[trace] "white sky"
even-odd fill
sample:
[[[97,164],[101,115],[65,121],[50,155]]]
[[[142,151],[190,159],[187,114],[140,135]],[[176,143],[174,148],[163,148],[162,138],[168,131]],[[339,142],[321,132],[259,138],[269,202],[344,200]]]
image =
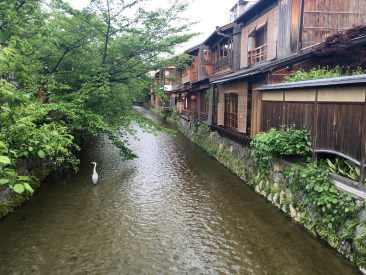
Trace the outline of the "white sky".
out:
[[[202,33],[202,34],[194,38],[179,49],[178,48],[178,52],[183,52],[184,50],[196,45],[202,42],[214,31],[216,26],[221,26],[229,23],[229,11],[234,5],[238,0],[226,0],[222,1],[218,0],[190,0],[191,3],[187,11],[184,13],[185,17],[190,18],[191,21],[196,21],[200,22],[192,26],[192,32],[198,32]],[[76,8],[82,8],[86,6],[89,2],[89,0],[65,0],[69,3]],[[167,1],[155,0],[150,0],[149,6],[154,7],[161,7]]]

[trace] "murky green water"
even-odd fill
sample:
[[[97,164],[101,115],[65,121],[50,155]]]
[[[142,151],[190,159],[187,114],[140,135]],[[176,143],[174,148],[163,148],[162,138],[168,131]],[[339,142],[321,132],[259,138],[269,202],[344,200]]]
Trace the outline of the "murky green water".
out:
[[[104,140],[89,145],[84,152],[80,171],[76,176],[61,180],[51,180],[40,189],[30,201],[0,223],[0,274],[324,274],[353,274],[357,273],[342,258],[300,229],[223,167],[180,134],[174,138],[163,135],[154,136],[138,131],[139,141],[131,140],[131,145],[140,158],[132,161],[121,161],[115,148]],[[99,183],[96,187],[91,184],[92,161],[98,162]]]

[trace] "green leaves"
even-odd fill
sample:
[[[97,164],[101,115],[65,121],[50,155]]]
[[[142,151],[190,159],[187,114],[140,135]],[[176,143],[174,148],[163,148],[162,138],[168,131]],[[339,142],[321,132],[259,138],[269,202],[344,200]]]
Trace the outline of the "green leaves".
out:
[[[311,80],[337,77],[351,75],[357,75],[366,73],[361,69],[363,68],[358,68],[354,71],[350,71],[349,68],[346,68],[337,66],[336,68],[332,69],[328,68],[324,68],[318,67],[319,68],[314,68],[308,72],[301,70],[296,71],[293,75],[287,76],[285,78],[285,82],[294,82]]]
[[[10,187],[14,190],[13,191],[19,194],[21,194],[25,192],[26,191],[30,193],[31,194],[33,194],[34,190],[33,189],[30,185],[29,183],[25,182],[23,183],[19,183],[15,184],[12,186]]]
[[[268,161],[272,159],[272,157],[291,156],[295,156],[305,158],[310,152],[310,133],[306,130],[301,130],[295,129],[293,125],[292,127],[282,127],[278,130],[274,128],[271,129],[267,132],[263,133],[259,133],[252,141],[251,145],[254,149],[255,153],[254,158],[257,164],[263,173],[266,173]],[[301,176],[305,176],[302,173]]]
[[[14,184],[16,185],[12,186],[12,188],[15,192],[20,194],[24,192],[25,190],[25,188],[23,184]]]
[[[1,21],[0,46],[0,185],[7,185],[18,193],[33,193],[32,183],[37,180],[17,173],[17,166],[26,162],[40,163],[50,169],[69,168],[77,168],[79,161],[75,155],[83,141],[104,134],[109,136],[125,158],[130,158],[136,156],[127,147],[124,136],[131,133],[131,124],[135,121],[148,132],[164,130],[160,126],[136,114],[131,107],[132,100],[139,96],[145,96],[152,82],[147,73],[161,65],[161,61],[169,57],[175,46],[187,41],[193,35],[186,32],[189,27],[187,22],[179,21],[179,14],[185,7],[176,2],[166,10],[152,11],[144,11],[142,1],[116,1],[107,9],[103,9],[104,1],[98,1],[83,11],[74,10],[62,1],[52,1],[47,10],[43,10],[39,0],[0,1]],[[135,18],[127,18],[128,14],[136,14]],[[131,8],[138,13],[125,12]]]
[[[8,184],[10,181],[9,179],[3,178],[1,179],[0,180],[0,185]]]
[[[38,156],[42,159],[44,159],[46,157],[46,153],[42,150],[39,150],[37,153]]]
[[[313,217],[316,227],[321,234],[326,234],[327,239],[330,235],[334,241],[338,240],[337,233],[336,235],[338,229],[345,220],[354,217],[356,211],[356,207],[351,196],[335,188],[333,181],[330,177],[326,167],[322,166],[316,167],[309,163],[305,168],[298,165],[294,165],[286,169],[284,175],[287,182],[293,182],[288,186],[294,191],[305,191],[306,197],[304,206],[309,209],[315,208],[321,215]]]
[[[358,181],[360,177],[360,168],[355,165],[351,163],[347,160],[339,158],[335,158],[333,161],[329,159],[326,159],[326,162],[331,172],[332,172],[355,181]]]
[[[11,160],[6,156],[0,156],[0,164],[6,164],[4,165],[8,164],[11,164]]]

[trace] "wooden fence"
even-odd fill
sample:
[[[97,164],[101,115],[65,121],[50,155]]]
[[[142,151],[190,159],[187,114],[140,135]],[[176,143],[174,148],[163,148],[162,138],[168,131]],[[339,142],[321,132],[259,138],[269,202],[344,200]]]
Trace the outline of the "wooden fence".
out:
[[[295,125],[296,128],[306,128],[311,132],[312,138],[312,148],[315,158],[318,153],[327,153],[337,155],[347,159],[357,165],[365,168],[366,119],[366,87],[322,88],[301,89],[301,91],[293,90],[284,90],[263,92],[261,120],[261,131],[267,131],[271,128],[278,128],[282,125]],[[361,175],[360,182],[363,182],[364,174],[364,169],[361,169]]]

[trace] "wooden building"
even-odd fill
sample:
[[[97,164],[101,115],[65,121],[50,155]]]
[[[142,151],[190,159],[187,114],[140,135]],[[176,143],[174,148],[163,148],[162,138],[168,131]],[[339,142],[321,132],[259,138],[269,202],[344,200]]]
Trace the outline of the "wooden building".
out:
[[[192,63],[182,72],[181,86],[177,88],[170,88],[171,84],[165,83],[164,90],[170,92],[171,107],[175,102],[178,111],[188,120],[198,120],[205,121],[219,132],[232,137],[244,144],[248,144],[248,140],[262,130],[262,122],[261,113],[266,111],[261,99],[262,94],[256,89],[267,84],[281,83],[289,75],[300,69],[307,71],[319,65],[333,67],[337,65],[355,67],[366,64],[366,53],[359,39],[360,33],[366,34],[366,27],[356,27],[356,36],[351,26],[366,23],[366,16],[364,0],[352,0],[345,2],[337,0],[261,0],[245,1],[239,0],[231,10],[231,16],[234,21],[224,26],[218,28],[201,44],[191,48],[185,52],[193,57]],[[345,31],[346,36],[342,36],[338,31]],[[165,72],[160,74],[166,77]],[[155,103],[157,98],[152,98]],[[355,56],[354,52],[360,53]]]
[[[222,27],[217,27],[215,32],[203,43],[214,55],[214,71],[210,79],[211,83],[216,80],[226,76],[239,70],[240,65],[240,61],[238,58],[239,53],[240,37],[239,26],[235,23],[231,23]],[[244,114],[245,90],[244,90],[234,84],[229,86],[224,85],[212,86],[212,92],[210,97],[211,105],[210,115],[208,121],[210,125],[219,126],[224,126],[241,131],[244,131],[242,121],[247,116]],[[216,101],[216,105],[212,103]]]
[[[359,182],[363,183],[364,178],[366,139],[366,75],[360,75],[358,76],[349,76],[330,79],[326,79],[289,83],[266,85],[257,90],[262,93],[261,130],[266,131],[272,128],[278,128],[282,125],[295,125],[298,129],[306,128],[311,132],[312,138],[312,149],[315,154],[324,153],[336,155],[347,159],[353,163],[363,168]]]
[[[260,129],[260,119],[258,115],[261,111],[260,95],[255,89],[263,85],[282,82],[286,76],[299,69],[308,70],[319,65],[337,65],[329,59],[323,61],[324,53],[316,55],[314,50],[331,35],[350,28],[354,25],[366,23],[366,6],[363,0],[353,0],[346,2],[335,0],[322,1],[318,0],[258,0],[231,24],[233,30],[227,40],[232,42],[229,48],[231,52],[229,66],[224,72],[226,73],[212,79],[211,83],[216,91],[212,104],[213,112],[212,124],[253,137]],[[346,59],[342,65],[347,65]]]
[[[206,121],[208,116],[208,107],[207,92],[209,88],[209,77],[213,75],[214,71],[214,55],[212,51],[202,44],[200,44],[185,51],[186,54],[192,56],[192,63],[185,68],[182,73],[182,85],[179,91],[179,99],[180,105],[178,111],[185,119],[190,120],[198,119],[202,121]]]
[[[350,0],[346,1],[332,0],[322,1],[324,0],[281,0],[279,3],[280,16],[279,27],[279,35],[278,54],[280,58],[303,51],[317,44],[324,42],[326,38],[336,33],[344,31],[351,28],[356,25],[360,25],[366,23],[366,4],[364,0]]]
[[[150,93],[150,105],[156,107],[160,107],[167,111],[169,110],[177,104],[177,100],[176,91],[180,88],[182,75],[181,77],[181,71],[175,67],[166,67],[161,69],[157,72],[155,72],[154,77],[154,84],[151,89]]]

